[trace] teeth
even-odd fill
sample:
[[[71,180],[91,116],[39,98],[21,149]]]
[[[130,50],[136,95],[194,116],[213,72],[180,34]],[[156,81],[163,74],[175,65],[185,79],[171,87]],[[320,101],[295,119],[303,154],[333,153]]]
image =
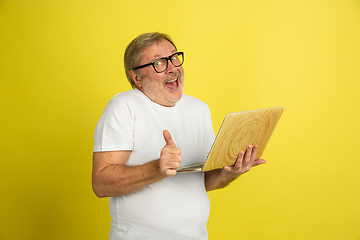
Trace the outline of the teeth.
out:
[[[168,81],[168,83],[171,83],[177,81],[177,77],[176,79]]]

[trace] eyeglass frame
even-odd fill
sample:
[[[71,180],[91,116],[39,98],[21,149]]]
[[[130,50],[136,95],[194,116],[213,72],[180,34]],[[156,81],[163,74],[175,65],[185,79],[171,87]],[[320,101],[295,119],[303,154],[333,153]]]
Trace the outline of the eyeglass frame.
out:
[[[139,66],[132,69],[133,70],[139,69],[152,65],[154,70],[158,73],[160,73],[165,72],[168,68],[168,62],[170,61],[175,67],[179,67],[183,64],[184,60],[184,52],[177,52],[167,57],[160,58],[156,59],[150,63],[149,63],[142,65]],[[165,69],[162,71],[157,71],[154,64],[156,61],[160,60],[163,59],[167,60],[166,63],[167,64]],[[175,55],[181,55],[182,57],[182,61],[180,65],[176,65],[172,62],[171,58]]]

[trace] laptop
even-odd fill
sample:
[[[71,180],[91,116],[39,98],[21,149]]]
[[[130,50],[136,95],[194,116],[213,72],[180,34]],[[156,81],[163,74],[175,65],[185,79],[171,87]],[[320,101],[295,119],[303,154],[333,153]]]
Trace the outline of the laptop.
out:
[[[258,145],[258,149],[256,159],[259,159],[263,153],[278,122],[284,110],[284,107],[277,107],[275,108],[271,108],[256,110],[237,112],[227,114],[225,117],[214,142],[205,162],[190,165],[181,167],[176,171],[180,173],[191,172],[209,171],[215,169],[220,169],[226,166],[231,166],[235,164],[238,155],[240,151],[245,151],[248,145]]]

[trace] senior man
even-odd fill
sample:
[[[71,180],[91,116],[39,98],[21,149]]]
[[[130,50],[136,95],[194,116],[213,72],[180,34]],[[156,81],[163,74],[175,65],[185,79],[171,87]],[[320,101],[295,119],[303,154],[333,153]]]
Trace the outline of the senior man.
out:
[[[133,89],[116,95],[107,105],[96,127],[94,138],[93,161],[93,190],[98,197],[110,197],[110,212],[112,219],[109,239],[162,239],[166,240],[189,239],[199,240],[208,239],[207,228],[210,206],[207,191],[223,188],[240,175],[248,171],[255,166],[266,162],[261,159],[255,161],[257,146],[249,146],[245,153],[241,151],[234,165],[203,173],[177,173],[177,169],[182,165],[197,163],[205,160],[215,138],[209,108],[205,103],[190,96],[183,94],[184,88],[183,52],[179,52],[170,37],[161,33],[145,33],[134,39],[127,47],[124,58],[126,75]]]

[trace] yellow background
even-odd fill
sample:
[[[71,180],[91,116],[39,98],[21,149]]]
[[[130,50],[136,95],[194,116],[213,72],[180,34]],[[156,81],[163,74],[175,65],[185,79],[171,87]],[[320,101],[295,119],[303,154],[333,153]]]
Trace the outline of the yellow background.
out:
[[[118,92],[130,89],[123,70],[123,52],[127,44],[140,33],[152,31],[166,32],[171,35],[181,51],[185,52],[186,93],[207,102],[212,112],[214,131],[218,130],[225,113],[236,111],[284,106],[285,111],[263,156],[269,163],[251,171],[225,189],[211,192],[211,214],[208,225],[210,240],[225,239],[360,239],[360,154],[359,150],[360,120],[360,0],[271,0],[179,1],[63,0],[45,1],[1,0],[0,5],[0,48],[1,110],[0,239],[107,239],[110,223],[107,199],[97,199],[91,189],[91,163],[94,128],[108,100]]]

